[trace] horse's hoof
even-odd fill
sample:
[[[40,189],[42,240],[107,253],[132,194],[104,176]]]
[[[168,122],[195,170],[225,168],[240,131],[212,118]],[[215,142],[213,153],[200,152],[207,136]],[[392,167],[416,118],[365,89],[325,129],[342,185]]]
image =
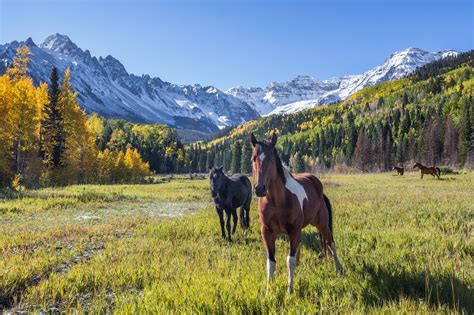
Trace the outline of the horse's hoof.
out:
[[[336,274],[339,276],[343,276],[345,273],[345,272],[344,268],[340,267],[341,268],[337,268]]]

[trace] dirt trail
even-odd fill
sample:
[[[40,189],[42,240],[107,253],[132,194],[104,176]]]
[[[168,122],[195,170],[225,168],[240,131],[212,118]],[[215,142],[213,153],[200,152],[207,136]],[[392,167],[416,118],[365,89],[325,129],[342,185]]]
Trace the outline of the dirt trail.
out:
[[[24,285],[20,287],[11,294],[4,294],[0,295],[0,312],[7,314],[14,314],[26,312],[32,309],[25,305],[24,308],[21,304],[21,297],[30,287],[38,285],[41,282],[50,278],[52,274],[67,274],[72,267],[78,264],[87,262],[92,258],[94,254],[105,249],[104,244],[95,244],[89,247],[88,247],[80,254],[75,256],[71,259],[63,262],[49,271],[42,275],[36,276],[32,278]],[[56,250],[61,252],[62,247],[58,246]]]

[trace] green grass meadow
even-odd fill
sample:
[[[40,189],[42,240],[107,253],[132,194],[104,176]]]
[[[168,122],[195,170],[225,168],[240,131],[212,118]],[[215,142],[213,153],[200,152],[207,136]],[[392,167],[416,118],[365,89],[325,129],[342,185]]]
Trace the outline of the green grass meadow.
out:
[[[286,294],[288,241],[282,236],[277,242],[277,269],[269,294],[265,296],[266,258],[261,240],[256,199],[251,205],[251,229],[243,231],[239,225],[232,244],[221,239],[217,215],[211,202],[208,180],[175,179],[168,183],[142,185],[74,186],[25,192],[21,197],[0,199],[0,313],[22,311],[117,313],[284,313],[291,314],[329,312],[372,313],[453,312],[474,314],[474,173],[442,176],[440,181],[427,176],[421,181],[417,172],[399,176],[389,173],[358,175],[321,175],[327,194],[333,204],[335,238],[339,256],[347,273],[338,277],[332,257],[321,255],[316,230],[311,227],[305,228],[300,263],[296,272],[295,293]]]

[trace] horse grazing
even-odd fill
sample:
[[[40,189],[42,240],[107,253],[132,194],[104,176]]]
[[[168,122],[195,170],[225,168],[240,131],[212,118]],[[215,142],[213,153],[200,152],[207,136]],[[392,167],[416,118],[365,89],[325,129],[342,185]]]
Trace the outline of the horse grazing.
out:
[[[423,179],[424,174],[429,174],[436,178],[440,179],[440,172],[441,172],[439,167],[431,166],[425,166],[418,162],[416,162],[415,164],[414,162],[413,168],[419,168],[421,176],[421,179]]]
[[[249,213],[252,196],[252,190],[250,181],[246,176],[238,174],[229,177],[224,174],[222,166],[213,168],[209,166],[210,183],[211,187],[211,193],[219,218],[221,227],[222,237],[226,238],[224,226],[223,212],[225,211],[227,216],[226,225],[228,237],[228,240],[231,241],[231,235],[235,233],[237,222],[237,213],[236,209],[240,206],[240,224],[243,229],[248,229],[250,225]],[[230,218],[232,214],[233,220],[233,227],[231,232],[231,225]]]
[[[261,233],[267,256],[267,292],[275,270],[275,242],[278,234],[288,234],[290,242],[290,251],[287,258],[288,276],[288,292],[292,293],[295,271],[299,258],[299,250],[303,228],[309,225],[316,226],[324,240],[321,244],[328,244],[334,259],[338,273],[342,273],[343,269],[336,252],[336,248],[333,237],[332,218],[332,208],[328,198],[323,193],[323,185],[314,175],[307,173],[293,175],[283,166],[275,148],[277,137],[274,133],[269,140],[258,141],[252,133],[250,139],[253,146],[252,156],[254,185],[255,192],[259,199],[258,204],[261,227]]]
[[[392,169],[392,170],[397,171],[398,175],[402,175],[400,176],[404,175],[404,168],[402,167],[394,166]]]

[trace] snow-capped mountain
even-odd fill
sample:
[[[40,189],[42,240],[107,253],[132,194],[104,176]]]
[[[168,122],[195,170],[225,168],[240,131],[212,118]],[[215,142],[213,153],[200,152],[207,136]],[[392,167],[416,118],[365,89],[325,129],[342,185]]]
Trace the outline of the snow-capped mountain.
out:
[[[71,82],[77,92],[80,105],[89,113],[96,112],[106,117],[127,119],[136,122],[158,122],[179,128],[192,129],[207,132],[214,132],[226,126],[236,125],[266,115],[290,113],[320,105],[342,100],[364,87],[403,77],[424,64],[449,56],[455,56],[457,52],[450,50],[432,53],[415,48],[411,48],[392,54],[383,64],[360,75],[352,75],[322,80],[314,79],[308,76],[299,76],[290,81],[279,83],[275,82],[264,88],[232,88],[225,92],[211,86],[191,85],[176,85],[148,75],[137,76],[133,74],[129,74],[120,61],[111,56],[95,58],[88,50],[82,50],[65,35],[55,34],[46,38],[44,42],[38,46],[30,38],[23,42],[14,41],[0,46],[0,74],[4,73],[20,45],[26,44],[31,50],[29,72],[37,85],[42,81],[48,82],[51,69],[54,65],[63,73],[68,66],[72,71]]]
[[[433,53],[424,51],[417,48],[409,48],[400,52],[393,53],[382,65],[374,68],[360,75],[352,75],[332,78],[327,80],[320,80],[314,79],[308,76],[299,76],[292,80],[287,82],[279,83],[274,82],[265,88],[247,88],[241,87],[229,89],[226,93],[234,96],[253,106],[262,116],[276,114],[292,113],[319,105],[331,103],[337,101],[343,100],[355,92],[365,87],[388,81],[402,78],[412,72],[417,68],[433,61],[450,56],[454,56],[458,54],[456,51],[448,50]]]
[[[71,68],[71,82],[74,88],[79,94],[78,99],[81,106],[89,113],[96,112],[106,117],[122,118],[136,122],[160,122],[179,128],[193,129],[208,132],[214,132],[226,126],[239,124],[258,117],[258,113],[247,103],[212,86],[190,85],[176,85],[148,75],[137,76],[128,73],[123,65],[118,60],[111,56],[95,58],[88,50],[83,51],[65,35],[55,34],[46,38],[44,42],[38,46],[30,38],[23,42],[14,41],[0,46],[0,74],[4,73],[6,68],[14,56],[17,48],[25,43],[31,50],[31,60],[29,66],[29,71],[36,85],[42,81],[48,82],[51,69],[54,65],[62,74],[67,67]]]

